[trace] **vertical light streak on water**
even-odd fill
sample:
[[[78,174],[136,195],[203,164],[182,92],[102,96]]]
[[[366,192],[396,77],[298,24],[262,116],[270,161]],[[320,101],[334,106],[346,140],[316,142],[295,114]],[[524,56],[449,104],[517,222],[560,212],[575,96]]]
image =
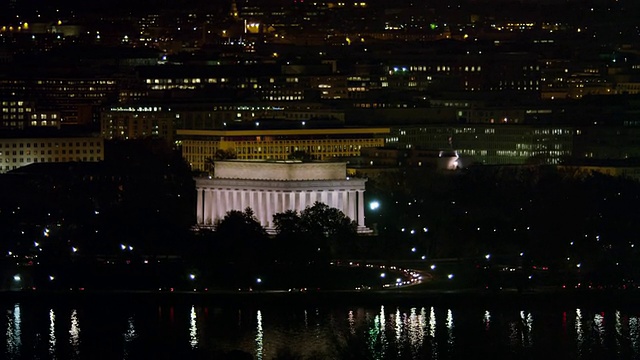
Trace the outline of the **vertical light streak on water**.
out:
[[[581,311],[578,307],[576,310],[575,326],[576,334],[576,343],[579,357],[582,353],[582,348],[584,341],[584,332],[582,322],[582,313]]]
[[[453,332],[454,328],[454,323],[453,314],[451,309],[448,309],[447,314],[446,327],[447,325],[447,342],[451,349],[454,345],[455,340]]]
[[[256,343],[256,359],[258,360],[262,360],[263,358],[263,333],[262,318],[262,314],[260,310],[258,310],[257,313],[257,318],[256,337],[255,339]]]
[[[419,338],[420,346],[422,346],[427,332],[427,325],[428,327],[427,321],[427,317],[426,310],[423,306],[420,311],[419,320],[420,327],[419,330]]]
[[[304,325],[305,329],[308,329],[308,314],[306,308],[304,311]]]
[[[77,357],[80,353],[80,329],[78,317],[76,308],[72,312],[70,320],[71,320],[71,326],[69,332],[70,336],[69,341],[74,352]]]
[[[484,314],[483,322],[484,322],[485,327],[485,331],[489,331],[490,329],[491,315],[489,311],[487,309]]]
[[[351,335],[355,335],[356,331],[355,330],[355,318],[354,314],[352,310],[350,310],[348,316],[348,320],[350,333]]]
[[[128,318],[127,324],[127,328],[124,334],[124,339],[126,343],[129,343],[134,340],[137,336],[134,323],[134,317],[132,316]]]
[[[436,322],[435,311],[434,307],[431,307],[430,309],[429,322],[429,336],[435,339],[436,329]]]
[[[600,344],[600,345],[604,345],[605,330],[604,325],[604,314],[596,314],[594,315],[593,324],[593,328],[596,333],[596,335]]]
[[[396,342],[396,346],[399,359],[401,356],[401,351],[403,343],[403,328],[402,315],[399,309],[399,307],[396,312],[394,317],[395,319],[395,328]]]
[[[380,358],[379,352],[377,349],[377,345],[379,342],[380,329],[379,326],[380,322],[379,319],[379,315],[375,315],[373,322],[373,325],[369,331],[367,340],[368,344],[369,352],[374,360]]]
[[[520,320],[519,318],[520,323],[518,324],[521,331],[519,335],[521,335],[519,337],[520,343],[523,347],[526,346],[526,322],[525,317],[526,319],[525,312],[521,310],[520,315]]]
[[[196,314],[195,307],[196,306],[192,305],[190,315],[190,325],[189,329],[190,335],[190,344],[192,349],[193,349],[197,348],[199,344],[198,335],[197,322],[197,318]]]
[[[134,323],[134,318],[135,317],[131,316],[128,319],[127,324],[127,328],[123,334],[124,342],[124,349],[123,358],[125,359],[129,358],[129,348],[130,344],[137,336]]]
[[[438,358],[438,353],[436,337],[435,338],[436,332],[436,319],[434,306],[430,308],[429,323],[429,336],[431,339],[431,359],[433,360],[437,360]]]
[[[640,322],[638,321],[638,317],[629,317],[629,338],[633,352],[634,357],[638,356],[640,352],[639,345],[639,333],[640,335],[639,328]]]
[[[21,346],[21,321],[20,304],[16,303],[14,307],[13,311],[8,311],[7,316],[7,329],[6,333],[7,349],[8,354],[11,359],[20,358]]]
[[[51,359],[55,359],[56,343],[57,342],[55,334],[55,314],[53,309],[50,309],[49,314],[49,318],[50,322],[49,327],[49,354]]]
[[[422,345],[424,334],[423,328],[421,323],[423,322],[422,315],[417,314],[417,308],[411,308],[409,317],[408,336],[409,343],[415,358]]]
[[[616,310],[615,315],[615,341],[616,353],[621,356],[621,348],[620,339],[624,337],[623,332],[622,319],[621,314],[619,310]]]
[[[521,328],[520,340],[523,347],[529,347],[533,345],[532,332],[533,321],[533,317],[531,313],[527,313],[524,311],[520,311],[520,330]]]
[[[384,359],[386,356],[387,345],[386,330],[386,318],[384,306],[381,306],[381,309],[379,317],[380,325],[379,323],[380,335],[380,343],[381,347],[380,352],[380,359]]]

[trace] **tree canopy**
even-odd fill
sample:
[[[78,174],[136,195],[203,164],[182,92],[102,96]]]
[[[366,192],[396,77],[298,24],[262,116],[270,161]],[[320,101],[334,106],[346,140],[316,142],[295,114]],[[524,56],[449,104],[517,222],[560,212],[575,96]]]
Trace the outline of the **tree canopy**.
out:
[[[276,238],[281,244],[286,246],[287,252],[280,251],[282,257],[286,259],[321,260],[346,255],[357,235],[357,224],[338,209],[330,207],[324,203],[316,202],[298,214],[295,210],[290,210],[274,215],[273,222],[277,233]]]

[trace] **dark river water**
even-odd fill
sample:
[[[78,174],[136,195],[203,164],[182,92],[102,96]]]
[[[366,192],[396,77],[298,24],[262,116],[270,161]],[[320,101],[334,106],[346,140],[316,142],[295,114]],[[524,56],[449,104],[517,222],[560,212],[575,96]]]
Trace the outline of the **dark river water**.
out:
[[[553,306],[526,308],[492,306],[473,304],[449,306],[445,304],[393,305],[350,305],[338,304],[306,305],[279,304],[275,302],[209,305],[205,302],[113,300],[106,298],[95,301],[54,301],[44,297],[25,300],[0,300],[0,326],[4,333],[2,357],[8,359],[543,359],[640,359],[640,308],[589,308]]]

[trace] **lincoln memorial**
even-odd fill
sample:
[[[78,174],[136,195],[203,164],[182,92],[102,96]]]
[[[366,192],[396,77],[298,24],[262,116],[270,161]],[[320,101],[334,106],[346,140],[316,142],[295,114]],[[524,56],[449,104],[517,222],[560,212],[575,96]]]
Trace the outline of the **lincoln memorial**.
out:
[[[323,203],[342,212],[351,219],[357,222],[359,232],[369,232],[364,223],[364,195],[366,179],[346,177],[346,163],[333,162],[268,161],[242,160],[228,160],[214,162],[214,176],[206,178],[196,178],[197,202],[197,221],[199,226],[213,226],[231,210],[243,210],[250,207],[263,227],[273,231],[272,220],[274,214],[292,210],[301,211],[317,202]]]

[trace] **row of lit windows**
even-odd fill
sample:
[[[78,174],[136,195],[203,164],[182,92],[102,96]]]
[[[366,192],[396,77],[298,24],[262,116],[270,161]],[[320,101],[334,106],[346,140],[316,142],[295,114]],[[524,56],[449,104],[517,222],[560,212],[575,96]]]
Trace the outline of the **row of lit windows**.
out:
[[[39,85],[48,84],[57,84],[78,85],[88,84],[95,85],[114,85],[116,81],[112,80],[39,80],[35,83]],[[23,82],[20,80],[16,80],[14,83],[18,84]]]
[[[55,162],[77,161],[94,161],[94,156],[88,157],[84,156],[82,157],[65,157],[57,158],[59,157],[51,158],[46,158],[42,157],[40,158],[34,157],[33,160],[34,163],[41,162]],[[5,158],[5,163],[25,163],[25,158]],[[33,158],[28,157],[26,159],[26,163],[31,163]],[[101,157],[95,157],[95,160],[101,160]],[[0,163],[3,161],[0,159]]]
[[[315,141],[299,140],[295,141],[289,140],[282,141],[278,140],[268,142],[269,146],[264,147],[277,148],[279,152],[286,148],[299,146],[312,147],[319,149],[330,149],[330,148],[351,150],[363,144],[370,146],[370,144],[383,144],[384,140],[380,138],[373,138],[369,139],[338,139]],[[183,151],[186,153],[206,153],[206,149],[217,148],[219,144],[216,142],[196,141],[184,140]],[[260,148],[266,144],[263,142],[241,141],[243,142],[234,142],[234,146],[238,148]],[[322,142],[322,146],[317,144]]]
[[[186,78],[184,79],[146,79],[145,82],[147,84],[174,84],[172,83],[179,84],[199,84],[203,82],[200,78]],[[204,82],[209,83],[219,83],[217,82],[225,83],[229,81],[229,78],[210,78],[208,79],[204,79]]]
[[[12,155],[14,156],[31,155],[31,150],[16,150],[12,151],[0,151],[0,156],[8,156]],[[60,150],[53,150],[49,149],[49,150],[40,150],[40,155],[45,155],[45,151],[47,152],[46,154],[51,155],[53,154],[58,155]],[[90,150],[84,149],[82,150],[76,149],[74,154],[88,154],[86,153],[92,154],[94,153],[94,149],[88,149]],[[67,150],[64,149],[60,151],[61,155],[67,155]],[[32,155],[38,155],[38,150],[34,150]],[[99,154],[101,153],[101,149],[96,149],[95,152]],[[74,150],[69,149],[68,152],[69,154],[73,154]]]
[[[459,66],[457,70],[461,71],[470,72],[481,71],[481,66]],[[418,71],[422,72],[427,71],[432,71],[432,66],[410,66],[409,69],[411,71]],[[451,67],[449,66],[433,66],[433,68],[437,71],[451,71]],[[394,67],[394,71],[398,71],[395,69]]]
[[[3,107],[2,110],[3,113],[19,113],[30,112],[33,110],[30,108],[21,108],[23,107],[17,108],[13,107],[11,108]]]
[[[345,145],[339,146],[335,145],[333,146],[265,146],[263,147],[259,146],[237,147],[236,150],[238,154],[264,153],[289,153],[292,151],[297,151],[303,148],[306,150],[316,153],[331,152],[348,152],[359,151],[362,147],[362,145]]]
[[[38,148],[38,143],[36,142],[30,143],[32,142],[22,143],[23,142],[17,143],[16,142],[6,143],[0,142],[0,148],[29,148],[33,147],[34,148]],[[64,147],[68,146],[69,147],[74,147],[74,142],[59,142],[61,143],[55,142],[53,143],[49,142],[45,143],[40,141],[40,147],[42,148],[55,146],[53,147],[60,147],[58,146]],[[86,142],[79,143],[81,142],[75,142],[75,146],[78,147],[82,146],[85,147],[89,144],[89,146],[99,146],[102,144],[99,142],[92,142],[94,141]]]

